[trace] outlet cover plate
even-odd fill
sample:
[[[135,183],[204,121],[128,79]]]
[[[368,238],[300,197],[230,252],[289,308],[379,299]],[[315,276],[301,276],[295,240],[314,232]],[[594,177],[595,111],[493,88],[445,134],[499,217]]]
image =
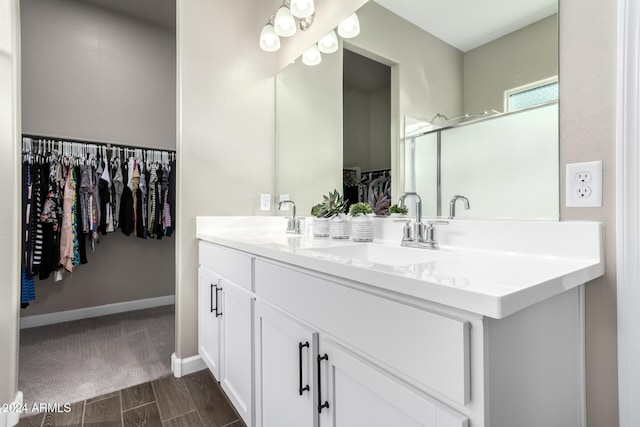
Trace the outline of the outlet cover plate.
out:
[[[280,194],[279,197],[279,201],[281,202],[286,200],[290,200],[290,195],[288,194]],[[289,203],[285,204],[280,207],[280,210],[284,211],[288,211],[289,209]]]
[[[260,206],[261,211],[270,211],[271,209],[271,194],[269,193],[263,193],[261,194],[260,203],[261,208]]]
[[[566,207],[602,207],[602,161],[591,161],[593,162],[571,163],[566,165]]]

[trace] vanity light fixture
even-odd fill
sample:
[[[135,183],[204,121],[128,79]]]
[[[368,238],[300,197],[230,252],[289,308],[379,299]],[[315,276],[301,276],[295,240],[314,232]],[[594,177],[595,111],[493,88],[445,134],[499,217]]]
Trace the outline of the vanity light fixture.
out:
[[[290,9],[293,16],[300,18],[305,18],[309,17],[314,14],[315,10],[314,0],[290,0]]]
[[[263,28],[260,35],[260,47],[264,50],[268,52],[273,52],[278,51],[281,45],[280,38],[275,32],[274,27],[269,21]]]
[[[296,32],[298,26],[303,32],[312,26],[315,15],[314,0],[284,0],[282,5],[263,28],[260,37],[260,47],[267,52],[272,52],[277,51],[280,47],[280,41],[279,37],[292,37]]]
[[[275,16],[274,25],[274,31],[278,36],[287,37],[293,36],[296,32],[296,24],[295,19],[288,7],[283,4],[278,10]]]
[[[355,12],[347,18],[338,26],[338,34],[343,38],[347,39],[355,37],[360,33],[360,27],[359,20]]]
[[[315,11],[314,0],[284,0],[283,4],[264,26],[260,35],[260,47],[267,52],[275,52],[281,48],[280,37],[289,37],[295,35],[298,26],[303,32],[310,28],[315,18]],[[338,37],[335,30],[331,30],[303,54],[303,63],[307,65],[317,65],[322,61],[321,52],[327,54],[336,52],[339,47]],[[358,16],[354,12],[340,24],[337,29],[338,34],[344,39],[356,37],[360,32],[360,26]]]
[[[333,53],[337,51],[339,47],[337,36],[334,30],[332,30],[318,41],[318,48],[320,52],[325,53]]]
[[[317,45],[315,44],[308,49],[303,53],[302,60],[305,65],[314,66],[320,64],[322,59],[320,51]]]

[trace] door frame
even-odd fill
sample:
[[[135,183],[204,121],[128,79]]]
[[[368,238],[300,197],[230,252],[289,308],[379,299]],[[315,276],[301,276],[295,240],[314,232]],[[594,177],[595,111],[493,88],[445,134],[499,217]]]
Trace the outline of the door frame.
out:
[[[616,244],[617,292],[618,382],[620,427],[628,427],[640,425],[640,407],[636,404],[640,399],[640,368],[637,363],[640,358],[640,341],[637,336],[640,328],[640,266],[637,261],[640,257],[640,152],[638,146],[640,136],[640,3],[634,0],[618,0],[618,38],[617,42],[618,64],[617,88],[616,185]]]

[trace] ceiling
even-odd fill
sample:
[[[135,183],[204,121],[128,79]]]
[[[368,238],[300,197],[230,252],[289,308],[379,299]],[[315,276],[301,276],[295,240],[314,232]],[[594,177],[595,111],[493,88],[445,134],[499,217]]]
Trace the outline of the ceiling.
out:
[[[373,0],[379,4],[408,21],[464,52],[496,39],[556,13],[558,9],[558,0]]]
[[[82,0],[88,3],[125,15],[141,20],[169,27],[175,28],[176,24],[176,0]]]

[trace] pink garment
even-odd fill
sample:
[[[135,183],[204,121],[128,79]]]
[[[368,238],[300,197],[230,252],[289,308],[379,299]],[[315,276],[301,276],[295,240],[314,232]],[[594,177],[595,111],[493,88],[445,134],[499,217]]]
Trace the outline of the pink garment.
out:
[[[73,225],[72,208],[75,195],[72,180],[72,170],[68,169],[63,192],[63,213],[61,233],[60,244],[60,264],[71,273],[73,269],[74,251]]]

